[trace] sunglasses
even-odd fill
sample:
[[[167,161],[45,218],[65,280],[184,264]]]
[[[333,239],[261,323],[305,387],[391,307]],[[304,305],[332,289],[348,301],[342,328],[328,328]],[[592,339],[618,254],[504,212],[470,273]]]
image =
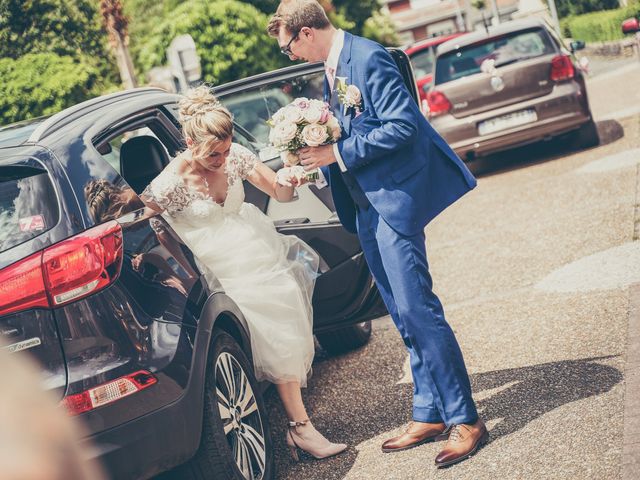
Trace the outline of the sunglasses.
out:
[[[293,55],[293,53],[291,50],[291,45],[294,40],[298,38],[300,32],[298,31],[292,37],[289,41],[286,46],[280,48],[281,53],[288,56]]]

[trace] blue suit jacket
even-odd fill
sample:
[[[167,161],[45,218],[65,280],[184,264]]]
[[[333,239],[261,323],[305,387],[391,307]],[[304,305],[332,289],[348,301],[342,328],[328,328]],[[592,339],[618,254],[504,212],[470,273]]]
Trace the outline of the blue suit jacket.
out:
[[[414,235],[445,208],[476,186],[476,180],[461,160],[426,120],[405,85],[402,76],[390,54],[379,44],[345,32],[345,39],[335,77],[346,77],[346,83],[356,85],[361,92],[364,105],[362,113],[356,117],[352,110],[345,115],[342,105],[338,105],[335,91],[331,96],[334,113],[343,126],[342,138],[338,142],[338,148],[347,169],[356,179],[373,207],[394,230],[404,235]],[[330,184],[338,216],[347,230],[355,232],[355,206],[344,182],[338,164],[334,163],[322,170]]]

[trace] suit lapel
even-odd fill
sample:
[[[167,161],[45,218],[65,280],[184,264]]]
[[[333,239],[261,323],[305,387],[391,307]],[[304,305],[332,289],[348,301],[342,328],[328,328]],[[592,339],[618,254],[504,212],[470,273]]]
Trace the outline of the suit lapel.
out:
[[[347,84],[351,84],[352,80],[352,71],[351,60],[353,39],[353,35],[345,31],[344,36],[344,44],[340,55],[336,72],[336,78],[339,76],[347,78],[346,79]],[[342,121],[342,125],[347,135],[350,134],[351,111],[344,115],[344,107],[342,104],[338,104],[337,110],[339,111],[340,118]],[[337,95],[334,95],[336,98],[337,103]]]

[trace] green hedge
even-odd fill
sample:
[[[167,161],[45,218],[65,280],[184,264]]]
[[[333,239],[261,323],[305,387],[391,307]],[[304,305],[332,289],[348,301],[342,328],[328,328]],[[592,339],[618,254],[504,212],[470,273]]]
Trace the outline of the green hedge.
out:
[[[586,42],[599,42],[619,40],[625,37],[621,29],[621,22],[629,17],[640,16],[640,2],[637,2],[625,8],[595,12],[577,16],[571,16],[566,18],[561,21],[561,25],[563,33],[566,37],[582,40]]]
[[[15,60],[10,58],[0,58],[0,114],[0,125],[22,120],[55,113],[67,107],[102,93],[111,86],[104,82],[98,68],[87,62],[67,56],[60,56],[50,53],[30,53]]]

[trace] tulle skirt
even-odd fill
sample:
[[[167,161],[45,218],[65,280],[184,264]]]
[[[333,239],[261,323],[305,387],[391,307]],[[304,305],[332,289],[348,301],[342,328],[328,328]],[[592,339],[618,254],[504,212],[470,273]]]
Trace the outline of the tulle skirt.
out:
[[[250,332],[254,366],[257,379],[278,383],[297,381],[305,387],[310,371],[314,354],[312,301],[313,289],[320,259],[314,250],[297,237],[279,234],[276,230],[271,219],[252,204],[243,203],[238,213],[225,213],[212,222],[198,227],[173,224],[174,228],[193,252],[206,277],[210,274],[221,283],[227,295],[234,300],[246,318]]]

